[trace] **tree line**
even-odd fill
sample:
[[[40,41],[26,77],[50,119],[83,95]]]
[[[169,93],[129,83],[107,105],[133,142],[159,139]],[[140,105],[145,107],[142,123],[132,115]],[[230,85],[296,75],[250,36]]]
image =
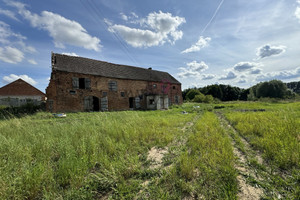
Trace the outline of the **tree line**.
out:
[[[200,88],[191,88],[183,90],[182,95],[183,95],[183,99],[188,101],[203,102],[209,103],[216,99],[223,101],[233,101],[240,100],[244,101],[251,100],[256,100],[262,98],[290,99],[300,95],[300,81],[296,82],[284,83],[279,80],[270,80],[272,81],[267,81],[259,83],[247,89],[245,89],[228,85],[220,84],[216,84],[210,85]]]

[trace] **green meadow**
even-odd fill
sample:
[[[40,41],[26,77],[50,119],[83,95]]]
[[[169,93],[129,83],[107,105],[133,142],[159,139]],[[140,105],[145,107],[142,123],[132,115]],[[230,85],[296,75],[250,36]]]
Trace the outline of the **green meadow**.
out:
[[[23,117],[0,120],[0,199],[238,199],[242,189],[238,178],[240,174],[249,186],[263,190],[262,199],[299,199],[300,195],[300,103],[232,102],[219,104],[194,104],[186,103],[181,106],[175,106],[168,110],[160,111],[134,111],[79,113],[67,113],[67,118],[56,118],[50,113],[41,112]],[[235,152],[238,149],[247,159],[245,168],[249,170],[249,174],[240,170],[236,166],[240,162]],[[149,159],[150,150],[155,150],[155,158]],[[262,158],[263,163],[256,159],[257,155]],[[250,173],[255,170],[255,175]]]

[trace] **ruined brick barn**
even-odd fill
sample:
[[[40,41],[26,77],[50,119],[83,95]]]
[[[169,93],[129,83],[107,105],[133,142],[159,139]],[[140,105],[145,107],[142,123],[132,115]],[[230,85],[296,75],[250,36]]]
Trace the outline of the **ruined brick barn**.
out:
[[[85,58],[52,53],[52,71],[49,85],[46,90],[47,102],[47,110],[51,112],[66,112],[89,111],[105,111],[147,109],[153,110],[158,109],[166,109],[173,104],[182,104],[182,100],[181,83],[174,78],[169,73],[155,70],[116,64]]]

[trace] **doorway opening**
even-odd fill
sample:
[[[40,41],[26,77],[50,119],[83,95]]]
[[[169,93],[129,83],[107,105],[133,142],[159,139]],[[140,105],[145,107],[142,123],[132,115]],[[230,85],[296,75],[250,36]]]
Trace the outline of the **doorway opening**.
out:
[[[87,111],[99,111],[100,109],[99,102],[99,98],[94,96],[88,96],[84,98],[84,110]]]
[[[134,108],[134,97],[130,97],[129,100],[129,108]]]
[[[98,98],[94,96],[93,97],[93,111],[99,111],[99,98]]]

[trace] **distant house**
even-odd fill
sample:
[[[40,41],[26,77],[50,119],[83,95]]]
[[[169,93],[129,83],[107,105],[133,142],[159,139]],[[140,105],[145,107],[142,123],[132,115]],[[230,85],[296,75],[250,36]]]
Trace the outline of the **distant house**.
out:
[[[48,111],[53,112],[66,112],[89,111],[104,111],[145,109],[166,109],[173,104],[182,104],[182,100],[181,83],[169,74],[165,72],[142,68],[116,64],[85,58],[52,53],[52,71],[49,85],[46,90],[47,100],[46,106]]]
[[[39,90],[28,83],[21,79],[19,79],[15,81],[6,85],[1,88],[0,89],[0,105],[11,106],[20,106],[29,103],[29,102],[38,105],[45,100],[45,94]]]

